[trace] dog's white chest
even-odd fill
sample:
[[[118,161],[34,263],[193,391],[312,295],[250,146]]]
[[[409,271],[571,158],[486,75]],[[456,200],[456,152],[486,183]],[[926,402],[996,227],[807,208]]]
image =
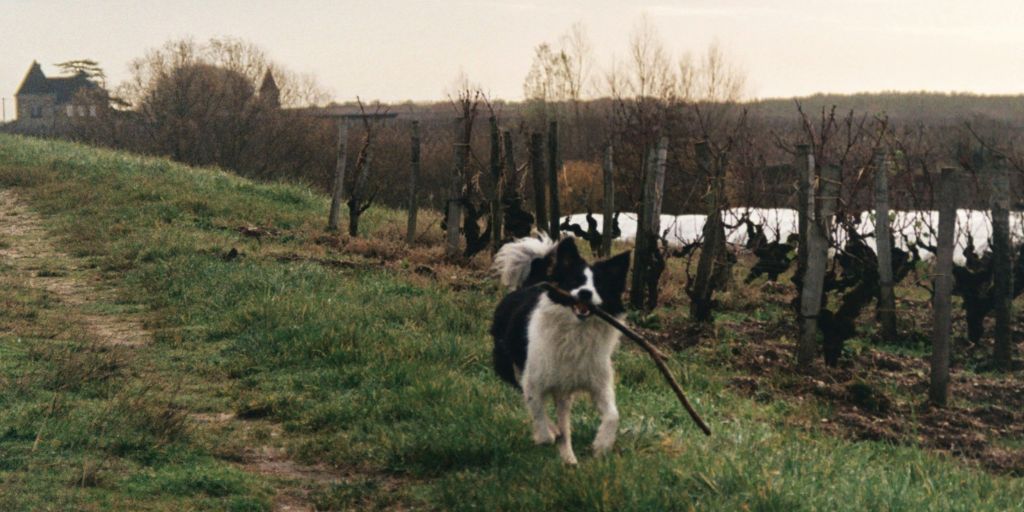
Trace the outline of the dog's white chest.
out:
[[[581,321],[567,308],[555,304],[543,296],[528,324],[528,336],[526,372],[549,387],[566,390],[586,389],[601,385],[611,378],[611,357],[619,342],[618,332],[595,317]]]

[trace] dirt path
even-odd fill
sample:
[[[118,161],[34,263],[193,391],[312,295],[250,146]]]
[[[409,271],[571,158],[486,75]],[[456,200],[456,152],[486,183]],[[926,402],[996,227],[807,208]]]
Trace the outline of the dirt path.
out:
[[[89,332],[96,340],[108,345],[133,347],[146,343],[151,337],[137,315],[108,315],[96,313],[94,308],[98,303],[112,303],[112,290],[101,290],[98,282],[90,280],[82,261],[57,250],[50,238],[43,228],[40,217],[29,209],[9,190],[0,190],[0,239],[5,242],[0,249],[0,261],[14,268],[16,272],[25,277],[31,287],[48,291],[70,308],[87,327]]]
[[[348,476],[337,470],[322,464],[310,465],[301,464],[292,459],[283,446],[283,430],[279,424],[260,420],[239,419],[232,413],[198,413],[190,415],[192,419],[205,428],[231,436],[241,436],[245,438],[264,437],[263,442],[249,444],[240,455],[242,461],[238,466],[244,470],[266,478],[275,485],[276,493],[273,499],[274,510],[278,512],[311,512],[316,510],[309,497],[311,490],[350,480]],[[270,434],[263,436],[254,433],[261,430]]]
[[[58,249],[52,237],[44,229],[41,217],[30,209],[12,191],[0,189],[0,264],[10,267],[15,273],[25,278],[30,287],[48,291],[87,329],[86,337],[104,345],[130,351],[141,349],[152,340],[152,333],[145,328],[143,315],[109,307],[115,302],[115,290],[103,286],[97,272],[90,268],[85,260],[66,254]],[[322,465],[309,466],[294,462],[281,446],[281,429],[277,424],[262,423],[271,431],[270,441],[246,447],[240,458],[239,468],[267,478],[275,488],[274,510],[284,512],[312,511],[316,508],[308,499],[309,489],[346,480],[342,474]],[[237,418],[234,414],[225,412],[217,414],[203,413],[189,414],[196,428],[216,430],[230,430],[243,433],[251,431],[254,422]]]

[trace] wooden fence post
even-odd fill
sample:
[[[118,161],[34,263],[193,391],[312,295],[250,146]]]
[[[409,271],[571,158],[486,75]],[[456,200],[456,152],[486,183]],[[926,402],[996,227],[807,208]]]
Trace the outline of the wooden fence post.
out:
[[[515,161],[514,143],[512,138],[512,134],[510,130],[503,130],[502,137],[504,148],[504,163],[505,167],[502,180],[506,182],[517,177],[517,171]],[[514,195],[518,195],[518,187],[513,183],[510,189]],[[505,191],[504,182],[502,191]]]
[[[542,149],[543,145],[543,135],[535,132],[530,136],[529,154],[534,193],[535,224],[539,231],[547,231],[546,221],[548,218],[546,204],[547,203],[545,177],[546,174],[543,159]]]
[[[652,198],[653,204],[650,211],[651,215],[648,219],[650,234],[660,238],[660,218],[662,210],[664,194],[664,181],[667,167],[668,137],[662,136],[658,142],[654,171],[655,171],[654,186]]]
[[[454,169],[451,178],[447,210],[446,229],[446,256],[450,258],[456,257],[459,253],[459,235],[462,218],[462,189],[468,149],[468,142],[465,138],[466,127],[470,121],[469,116],[465,115],[457,121],[455,141],[453,145],[454,157]]]
[[[346,166],[348,130],[347,120],[342,118],[336,120],[338,135],[335,176],[332,187],[332,196],[327,229],[330,231],[336,231],[339,226],[341,206],[343,199],[343,192]]]
[[[796,285],[798,295],[802,293],[802,282],[807,264],[807,245],[808,211],[813,209],[813,197],[811,188],[815,178],[815,167],[814,156],[810,152],[810,146],[806,144],[797,144],[796,149],[796,154],[793,167],[798,179],[798,240],[797,267],[791,281]]]
[[[661,137],[656,148],[650,148],[647,160],[642,201],[642,211],[637,228],[634,258],[634,275],[630,298],[633,306],[649,311],[657,306],[658,282],[663,269],[658,246],[661,225],[660,220],[662,205],[665,173],[667,164],[668,137]]]
[[[636,309],[643,309],[644,305],[646,277],[648,261],[647,252],[648,239],[645,235],[646,228],[649,224],[647,214],[647,206],[650,202],[654,182],[656,150],[652,147],[646,151],[646,156],[643,162],[643,170],[642,174],[643,184],[640,210],[637,215],[636,231],[634,237],[634,248],[633,267],[629,298],[631,306]]]
[[[612,144],[609,143],[605,150],[603,166],[603,194],[602,227],[603,229],[601,247],[601,256],[608,256],[611,254],[614,226],[614,152]]]
[[[885,341],[891,342],[897,339],[897,331],[892,261],[891,229],[889,215],[888,176],[890,165],[887,153],[884,149],[877,149],[874,154],[875,166],[875,234],[880,288],[877,309],[881,338]]]
[[[1001,155],[993,155],[992,165],[988,167],[990,182],[990,202],[992,221],[993,291],[995,319],[994,347],[993,362],[996,368],[1006,370],[1011,368],[1013,355],[1012,324],[1013,280],[1018,276],[1013,276],[1013,253],[1011,245],[1009,222],[1010,192],[1010,182],[1007,170],[1005,157]]]
[[[550,233],[553,239],[558,239],[560,232],[560,215],[558,175],[561,169],[561,161],[558,144],[558,126],[557,121],[550,121],[549,125],[548,140],[548,156],[550,212]]]
[[[661,216],[664,194],[664,184],[667,165],[668,137],[663,135],[658,142],[655,163],[653,169],[655,174],[651,198],[653,204],[648,208],[645,204],[648,227],[646,250],[648,261],[645,267],[646,289],[647,295],[646,310],[650,311],[657,307],[660,277],[664,269],[664,262],[659,247],[659,242],[661,234]]]
[[[412,132],[411,137],[411,155],[410,182],[407,230],[406,242],[410,245],[414,244],[417,225],[418,203],[417,189],[420,171],[420,142],[419,121],[413,119],[411,127]]]
[[[941,174],[939,195],[938,197],[939,223],[937,245],[934,268],[933,322],[931,368],[929,395],[930,402],[936,405],[944,406],[948,403],[951,324],[951,295],[953,284],[952,268],[955,243],[954,236],[957,218],[956,201],[958,179],[953,168],[943,168]]]
[[[502,193],[501,144],[497,118],[493,115],[489,118],[490,126],[490,168],[493,186],[490,210],[491,244],[493,253],[498,250],[502,237],[502,206],[501,199]]]
[[[797,353],[798,370],[805,371],[810,368],[818,351],[818,316],[822,307],[824,278],[827,267],[829,240],[831,228],[831,218],[836,207],[842,170],[834,165],[823,166],[817,186],[808,187],[807,233],[807,265],[803,278],[802,292],[800,296],[800,337]]]
[[[519,184],[515,181],[519,175],[517,171],[515,160],[514,145],[511,130],[503,130],[502,137],[504,149],[504,169],[501,184],[501,196],[502,228],[504,232],[496,245],[500,246],[507,237],[514,237],[515,221],[511,222],[508,226],[504,225],[505,215],[512,215],[506,213],[504,209],[519,210],[521,200]]]

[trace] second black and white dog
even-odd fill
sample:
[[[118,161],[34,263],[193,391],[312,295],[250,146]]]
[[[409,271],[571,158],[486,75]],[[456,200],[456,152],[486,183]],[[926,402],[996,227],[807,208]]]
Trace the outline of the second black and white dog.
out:
[[[499,376],[511,384],[522,389],[527,409],[532,418],[534,442],[544,444],[556,441],[560,456],[568,465],[577,463],[571,444],[570,413],[575,393],[588,392],[602,419],[592,446],[596,455],[602,455],[612,448],[616,437],[619,416],[615,401],[614,376],[611,358],[619,343],[619,332],[591,314],[590,306],[595,305],[618,317],[625,313],[621,298],[624,291],[629,264],[629,252],[589,265],[579,254],[574,239],[566,238],[557,243],[545,237],[520,239],[503,246],[495,256],[495,267],[503,283],[510,291],[499,304],[495,312],[491,333],[494,338],[494,366]],[[552,295],[534,284],[550,281],[576,298],[571,301]],[[557,425],[552,425],[544,404],[550,396],[556,403]]]

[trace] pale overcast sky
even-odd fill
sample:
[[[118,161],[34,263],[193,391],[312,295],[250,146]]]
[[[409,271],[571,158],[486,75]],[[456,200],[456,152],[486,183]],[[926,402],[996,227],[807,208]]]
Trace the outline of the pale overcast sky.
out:
[[[806,1],[700,0],[622,1],[600,0],[522,0],[172,1],[88,1],[0,0],[0,96],[8,98],[8,119],[13,95],[33,59],[39,60],[48,74],[56,72],[51,64],[74,58],[93,58],[103,64],[113,84],[126,77],[128,61],[171,38],[232,35],[257,43],[276,61],[297,72],[314,74],[335,99],[440,100],[461,71],[497,98],[519,99],[535,45],[547,40],[553,42],[575,22],[581,21],[589,32],[599,69],[626,53],[630,30],[645,12],[673,55],[700,51],[716,40],[748,76],[748,95],[755,97],[781,97],[814,93],[895,90],[967,91],[982,93],[1024,93],[1024,0],[826,0]]]

